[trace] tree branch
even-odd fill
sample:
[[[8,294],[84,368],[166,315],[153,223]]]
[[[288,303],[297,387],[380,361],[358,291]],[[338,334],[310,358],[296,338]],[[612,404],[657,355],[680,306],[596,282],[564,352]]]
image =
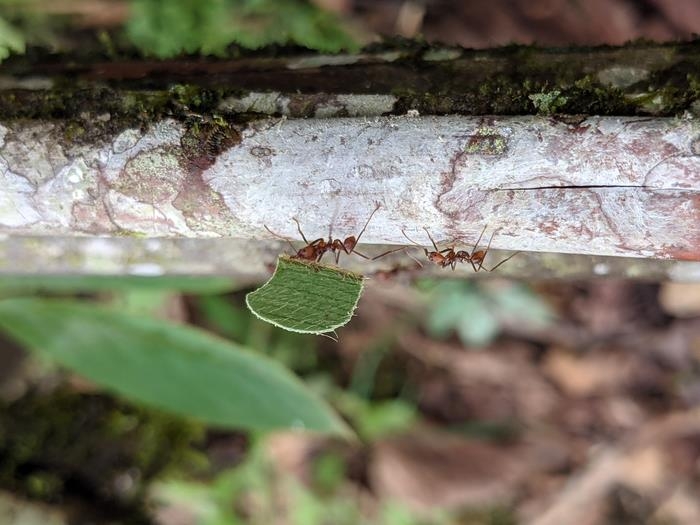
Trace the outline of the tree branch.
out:
[[[220,237],[271,242],[275,237],[266,230],[299,241],[295,217],[309,240],[327,235],[330,227],[337,238],[357,235],[377,203],[382,204],[360,240],[364,244],[407,245],[403,232],[423,245],[431,246],[424,228],[442,245],[471,249],[483,228],[495,249],[640,258],[700,261],[700,124],[693,116],[698,90],[693,65],[700,62],[700,45],[562,51],[518,49],[475,52],[421,49],[410,63],[402,53],[331,57],[246,58],[240,61],[75,63],[36,60],[30,67],[18,58],[7,65],[0,95],[0,233],[15,236],[77,236],[207,238],[198,249],[220,246]],[[599,109],[610,117],[549,116],[575,108]],[[240,272],[260,261],[244,248],[231,264]],[[500,112],[538,110],[534,116],[468,116],[484,109]],[[484,103],[484,95],[502,96],[506,85],[514,105]],[[199,75],[198,85],[164,87],[174,79],[193,81]],[[523,276],[529,272],[516,262],[521,255],[498,270],[517,267]],[[453,116],[418,116],[420,111],[461,113]],[[242,92],[240,86],[267,87],[265,92]],[[683,118],[661,116],[689,108]],[[531,66],[514,65],[528,55]],[[491,74],[500,82],[484,84]],[[187,271],[196,270],[196,255]],[[639,116],[616,116],[615,111]]]
[[[120,236],[272,238],[264,226],[285,237],[299,239],[293,218],[297,217],[309,239],[325,236],[332,225],[337,236],[356,235],[377,202],[382,204],[361,241],[376,244],[406,244],[402,230],[429,246],[424,227],[439,241],[471,246],[485,225],[495,248],[529,251],[700,260],[700,124],[693,119],[587,118],[573,124],[540,117],[382,117],[349,119],[259,120],[239,129],[213,124],[208,131],[188,129],[174,120],[163,120],[146,131],[127,129],[108,142],[78,145],[66,140],[66,131],[50,123],[14,123],[4,128],[1,155],[4,205],[0,209],[0,231],[13,235],[116,235]],[[212,140],[229,146],[218,152],[208,149]]]

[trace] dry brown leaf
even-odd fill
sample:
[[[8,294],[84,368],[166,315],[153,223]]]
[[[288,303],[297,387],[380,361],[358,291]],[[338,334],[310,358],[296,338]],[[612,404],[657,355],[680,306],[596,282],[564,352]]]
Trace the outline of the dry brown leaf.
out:
[[[560,388],[569,395],[579,397],[598,395],[623,389],[629,383],[633,370],[633,363],[627,356],[620,354],[591,354],[583,356],[577,356],[565,350],[555,349],[548,353],[544,365],[544,373]]]
[[[423,363],[427,368],[419,386],[422,409],[441,419],[449,421],[478,420],[504,421],[514,420],[534,422],[546,418],[556,410],[557,395],[533,364],[529,346],[525,344],[506,344],[483,351],[467,351],[461,346],[438,342],[410,333],[399,340],[403,350]]]
[[[417,510],[471,506],[504,505],[514,497],[518,486],[528,472],[525,449],[521,447],[495,445],[490,443],[466,440],[448,434],[431,431],[424,431],[379,442],[374,447],[370,467],[370,483],[381,499],[396,499]]]
[[[662,489],[668,481],[668,466],[664,451],[661,447],[655,446],[649,446],[633,450],[627,455],[623,459],[620,464],[619,481],[639,493],[650,493],[658,491]]]
[[[697,495],[697,489],[687,484],[677,488],[663,503],[657,510],[653,519],[660,523],[672,523],[676,525],[697,525],[700,521],[700,501]]]
[[[700,283],[664,283],[661,288],[659,294],[659,300],[664,310],[669,314],[678,317],[686,318],[700,316]]]

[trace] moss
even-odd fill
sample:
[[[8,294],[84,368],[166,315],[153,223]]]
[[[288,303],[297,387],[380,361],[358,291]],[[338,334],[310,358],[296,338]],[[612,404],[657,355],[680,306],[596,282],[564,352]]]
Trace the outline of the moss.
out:
[[[528,97],[533,103],[539,114],[549,115],[557,113],[560,108],[564,107],[568,99],[562,95],[560,90],[554,90],[547,92],[543,92],[529,95]]]
[[[32,392],[9,404],[0,403],[0,488],[21,493],[27,496],[53,502],[75,497],[99,505],[114,506],[124,512],[144,515],[144,489],[151,480],[165,471],[187,463],[193,453],[191,447],[203,434],[199,426],[170,416],[136,407],[103,395],[74,393],[62,388],[49,394]],[[126,478],[130,487],[124,489]]]
[[[75,143],[88,142],[93,143],[100,138],[106,141],[126,129],[146,128],[154,122],[166,117],[188,122],[213,115],[222,99],[240,91],[228,90],[213,90],[195,86],[177,85],[168,90],[148,91],[122,90],[96,86],[86,87],[65,84],[49,90],[35,91],[18,89],[0,90],[0,122],[16,119],[38,119],[59,120],[65,139]]]
[[[448,53],[442,48],[419,42],[398,42],[389,47],[401,55],[396,61],[312,69],[292,70],[287,67],[296,55],[276,56],[272,62],[259,53],[246,68],[232,67],[230,72],[212,62],[199,59],[195,70],[190,62],[171,61],[160,69],[162,73],[138,80],[119,79],[118,71],[110,71],[105,80],[111,87],[76,81],[76,75],[99,74],[98,65],[79,57],[63,56],[69,65],[63,74],[55,73],[53,89],[44,90],[13,89],[0,91],[0,122],[14,118],[57,119],[71,122],[66,137],[77,142],[108,136],[127,128],[144,127],[163,117],[178,119],[189,124],[196,120],[214,119],[221,113],[229,123],[243,123],[260,116],[231,108],[230,99],[243,99],[247,88],[290,98],[290,111],[296,116],[313,116],[324,101],[338,94],[392,94],[398,98],[393,113],[402,114],[415,108],[422,114],[511,115],[536,113],[531,97],[560,92],[552,104],[546,104],[546,111],[575,114],[624,115],[675,115],[691,108],[698,97],[698,73],[700,69],[700,46],[699,42],[663,46],[638,43],[620,48],[539,49],[531,46],[514,46],[482,51],[450,49]],[[31,69],[32,64],[12,61],[5,75],[21,78]],[[57,57],[43,57],[51,64]],[[109,114],[104,121],[95,117]],[[368,50],[380,51],[387,46]],[[364,74],[358,76],[358,66]]]
[[[563,112],[575,114],[620,115],[632,115],[640,113],[638,104],[634,101],[625,96],[625,92],[619,88],[601,85],[591,74],[575,81],[573,86],[564,91],[567,101],[563,108]]]
[[[241,142],[241,136],[237,129],[229,124],[218,115],[213,115],[215,117],[193,122],[189,125],[181,139],[182,152],[188,169],[203,170],[211,166],[222,152]]]
[[[77,122],[69,122],[66,126],[64,130],[64,137],[67,141],[71,142],[75,142],[77,141],[86,134],[86,130],[84,126]]]

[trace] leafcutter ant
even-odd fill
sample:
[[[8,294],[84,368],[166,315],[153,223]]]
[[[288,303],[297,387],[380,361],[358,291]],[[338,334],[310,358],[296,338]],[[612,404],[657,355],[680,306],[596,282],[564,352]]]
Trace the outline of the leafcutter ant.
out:
[[[357,237],[353,236],[346,237],[344,240],[337,238],[333,239],[332,232],[332,224],[329,228],[329,233],[328,240],[320,238],[310,242],[305,236],[297,219],[293,218],[297,225],[297,229],[299,233],[306,245],[297,251],[293,246],[291,240],[276,233],[271,230],[265,225],[268,232],[275,236],[288,242],[289,244],[296,253],[292,258],[306,261],[320,262],[325,253],[330,252],[335,255],[335,263],[338,264],[341,253],[349,255],[353,253],[367,260],[375,260],[391,253],[404,249],[403,247],[396,249],[390,250],[372,258],[369,257],[359,252],[355,249],[362,235],[373,216],[380,207],[378,202]]]
[[[490,248],[492,240],[496,232],[493,232],[485,249],[481,250],[477,250],[479,244],[486,229],[486,225],[478,238],[471,252],[463,250],[455,251],[454,246],[440,250],[425,226],[424,229],[433,246],[434,251],[430,251],[423,246],[424,252],[429,261],[442,268],[451,267],[453,271],[459,263],[470,263],[475,273],[482,270],[491,272],[509,260],[520,252],[515,252],[500,262],[490,269],[486,268],[483,264],[486,256]],[[402,234],[413,244],[423,247],[408,236],[403,229]]]

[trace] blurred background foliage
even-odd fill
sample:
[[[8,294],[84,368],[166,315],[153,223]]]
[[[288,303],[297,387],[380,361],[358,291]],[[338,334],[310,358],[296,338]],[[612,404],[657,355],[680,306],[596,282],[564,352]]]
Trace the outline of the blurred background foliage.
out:
[[[425,287],[430,289],[430,312],[426,322],[426,326],[430,335],[443,340],[455,332],[463,344],[477,347],[489,344],[498,335],[501,325],[511,323],[523,323],[535,329],[545,329],[554,319],[552,310],[526,286],[500,283],[474,283],[467,281],[444,280],[439,282],[429,282]]]
[[[247,49],[256,49],[270,45],[301,46],[313,50],[326,52],[353,51],[359,49],[359,43],[339,16],[304,0],[175,0],[171,1],[151,0],[129,0],[121,30],[100,33],[106,49],[113,48],[114,41],[125,40],[145,55],[161,58],[170,58],[185,54],[228,56],[230,46],[235,45]],[[0,0],[0,59],[6,58],[12,53],[23,53],[27,45],[45,45],[55,48],[60,46],[60,36],[56,30],[69,23],[71,10],[80,10],[80,6],[69,3],[52,5],[44,0]]]
[[[477,297],[486,304],[516,304],[547,313],[545,305],[522,285],[487,286],[456,282],[423,281],[415,295],[417,310],[408,309],[384,334],[375,335],[362,353],[349,361],[339,355],[332,341],[280,330],[253,317],[243,303],[245,292],[227,278],[134,278],[76,277],[0,278],[0,310],[20,296],[50,303],[57,298],[114,313],[112,342],[142,337],[137,326],[125,337],[122,318],[152,319],[177,336],[178,324],[186,322],[259,354],[271,358],[303,377],[310,390],[327,400],[360,437],[360,444],[318,437],[312,438],[304,474],[296,475],[274,465],[269,445],[276,440],[306,443],[304,434],[275,434],[252,432],[243,423],[236,432],[198,423],[206,412],[191,412],[192,421],[115,400],[95,385],[45,361],[26,360],[0,377],[0,465],[0,488],[48,501],[58,501],[72,494],[77,483],[85,486],[81,491],[100,495],[100,502],[116,501],[122,516],[148,518],[143,505],[193,516],[191,523],[210,525],[229,523],[273,523],[280,511],[288,514],[289,522],[307,525],[368,523],[407,525],[456,523],[454,513],[441,512],[416,515],[400,502],[381,498],[364,507],[356,503],[360,488],[351,480],[365,476],[362,456],[375,444],[423,425],[413,380],[404,368],[385,374],[396,358],[398,337],[414,329],[424,307],[428,313],[426,325],[430,331],[446,306],[462,309]],[[100,348],[106,344],[89,338],[95,328],[87,318],[82,335],[57,328],[79,322],[80,309],[55,313],[59,317],[48,320],[59,343],[80,347],[86,340]],[[173,385],[183,396],[216,388],[207,374],[194,374],[188,385]],[[154,382],[169,381],[169,366],[142,360]],[[485,509],[478,520],[496,525],[511,523],[508,512]],[[478,336],[481,345],[497,337],[499,321],[488,320],[488,337]],[[254,392],[255,398],[279,403],[274,387]],[[150,346],[166,345],[176,360],[181,352],[165,338],[148,340]],[[109,372],[118,382],[129,372],[118,364],[110,366]],[[437,321],[443,327],[442,337],[449,337],[449,329],[464,331],[460,324]],[[94,415],[76,421],[73,414],[82,410]],[[182,367],[194,370],[188,356],[182,353]],[[229,403],[250,404],[246,396],[236,396]],[[8,363],[7,342],[0,352],[0,361]],[[140,353],[149,351],[134,339],[132,347]],[[480,316],[470,325],[477,334],[487,333],[477,327]],[[233,448],[221,456],[217,442]],[[99,457],[93,457],[93,447],[106,447]],[[170,447],[158,445],[160,439],[170,439]],[[519,308],[512,308],[510,314],[518,318]],[[104,429],[95,421],[106,421]],[[42,422],[31,423],[36,415]]]
[[[250,49],[255,49],[273,44],[303,46],[313,50],[332,52],[357,49],[357,44],[341,26],[336,16],[302,0],[214,0],[206,2],[199,0],[182,0],[178,2],[164,2],[157,0],[132,0],[130,16],[125,30],[133,43],[144,52],[162,58],[172,57],[182,53],[213,55],[223,55],[231,43]]]

